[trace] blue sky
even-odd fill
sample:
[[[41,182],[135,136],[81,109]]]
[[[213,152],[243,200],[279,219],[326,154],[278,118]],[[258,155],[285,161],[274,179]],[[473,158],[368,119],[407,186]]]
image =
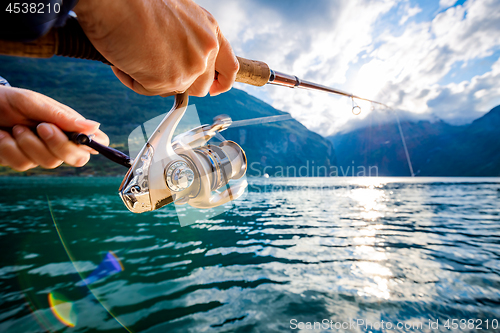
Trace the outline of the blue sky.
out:
[[[398,110],[404,115],[426,119],[442,119],[451,123],[464,123],[480,116],[500,103],[500,0],[443,0],[437,1],[389,0],[196,0],[214,15],[237,55],[266,62],[274,69],[380,101]],[[237,88],[243,89],[277,108],[290,113],[309,128],[323,135],[328,135],[363,125],[367,115],[373,112],[369,104],[358,102],[362,109],[362,115],[356,116],[351,113],[351,103],[349,99],[316,92],[302,91],[270,86],[258,88],[235,84]],[[385,112],[378,112],[379,116],[384,117]]]

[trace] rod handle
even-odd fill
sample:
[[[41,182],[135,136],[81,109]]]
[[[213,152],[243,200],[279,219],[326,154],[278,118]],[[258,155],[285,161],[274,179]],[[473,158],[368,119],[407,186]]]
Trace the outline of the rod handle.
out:
[[[77,19],[73,17],[69,17],[66,22],[65,26],[60,28],[53,28],[45,35],[36,40],[29,42],[21,42],[0,40],[0,55],[40,58],[49,58],[55,55],[91,60],[100,61],[108,65],[112,64],[103,57],[86,36]]]
[[[237,57],[240,67],[236,79],[237,82],[243,83],[255,86],[263,86],[269,82],[271,71],[269,67],[266,63],[259,61],[246,59],[241,57]]]
[[[57,48],[58,46],[56,33],[55,29],[51,29],[47,34],[40,38],[34,41],[28,42],[21,42],[4,40],[0,40],[0,55],[15,56],[21,57],[44,58],[49,58],[53,56],[57,53]]]

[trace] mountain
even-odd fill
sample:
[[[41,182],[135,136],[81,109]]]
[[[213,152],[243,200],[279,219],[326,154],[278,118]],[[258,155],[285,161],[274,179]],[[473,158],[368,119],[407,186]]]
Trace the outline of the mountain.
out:
[[[500,106],[497,106],[480,118],[470,124],[461,126],[454,126],[441,121],[432,122],[428,121],[402,121],[401,124],[415,174],[419,176],[500,176],[500,142],[498,138],[500,134]],[[373,173],[377,170],[379,176],[409,176],[410,173],[397,123],[381,123],[374,119],[371,126],[335,135],[329,138],[334,144],[339,169],[352,171],[352,166],[357,171],[360,165],[366,168],[372,167]]]
[[[36,59],[5,57],[0,57],[0,74],[14,86],[33,90],[51,97],[73,108],[86,117],[101,123],[101,129],[110,136],[111,146],[127,152],[127,139],[132,130],[149,120],[168,111],[172,106],[173,98],[151,97],[139,95],[125,87],[118,81],[108,66],[96,62],[58,57],[47,59]],[[287,168],[296,170],[305,165],[323,166],[329,168],[337,163],[331,142],[319,135],[306,129],[303,125],[293,119],[279,122],[229,129],[221,133],[225,138],[239,143],[248,155],[248,174],[258,176],[266,172],[272,176]],[[195,104],[202,124],[212,122],[213,117],[222,114],[228,114],[234,120],[287,114],[240,90],[234,88],[228,92],[215,97],[190,98],[190,104]],[[23,174],[45,174],[124,175],[126,170],[100,156],[93,156],[88,164],[82,168],[61,167],[53,170],[34,169]],[[0,174],[14,174],[10,169],[0,166]]]

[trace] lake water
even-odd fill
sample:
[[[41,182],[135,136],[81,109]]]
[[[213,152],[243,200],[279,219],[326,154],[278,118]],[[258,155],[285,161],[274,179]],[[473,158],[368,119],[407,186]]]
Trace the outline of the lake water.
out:
[[[132,332],[283,332],[316,327],[316,331],[373,332],[429,332],[472,331],[476,328],[492,332],[500,332],[500,178],[345,178],[251,179],[248,195],[221,216],[180,228],[173,206],[139,215],[128,212],[117,194],[120,178],[0,178],[0,242],[2,257],[0,265],[0,332],[93,331],[124,332],[124,327]]]

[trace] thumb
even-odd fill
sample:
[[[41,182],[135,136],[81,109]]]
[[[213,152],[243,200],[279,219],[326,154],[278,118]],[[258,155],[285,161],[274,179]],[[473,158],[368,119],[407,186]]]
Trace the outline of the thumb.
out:
[[[62,129],[68,131],[76,131],[81,132],[87,134],[92,134],[96,132],[99,129],[100,123],[97,122],[92,120],[86,119],[82,117],[82,118],[75,119],[74,122],[73,127],[69,125],[69,128],[75,128],[73,129],[68,129],[60,127]]]
[[[72,108],[58,102],[51,98],[32,91],[22,89],[12,88],[13,90],[9,96],[10,104],[15,108],[17,112],[21,114],[30,121],[52,123],[64,131],[78,131],[90,134],[98,130],[100,124],[94,121],[86,119]]]

